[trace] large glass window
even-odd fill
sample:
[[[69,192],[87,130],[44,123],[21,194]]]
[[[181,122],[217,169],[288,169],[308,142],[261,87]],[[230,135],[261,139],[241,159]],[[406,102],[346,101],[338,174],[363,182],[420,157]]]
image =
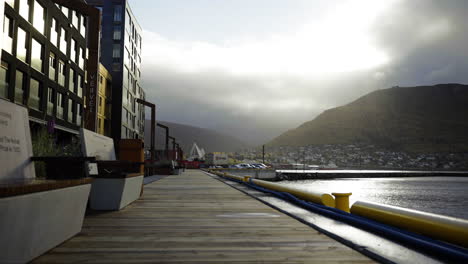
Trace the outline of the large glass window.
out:
[[[40,85],[39,81],[38,81],[33,78],[31,78],[30,81],[29,93],[28,106],[33,109],[40,110]]]
[[[30,9],[29,5],[29,1],[27,0],[19,0],[19,13],[25,20],[29,21],[29,11]]]
[[[125,30],[128,32],[130,32],[131,28],[131,23],[132,23],[130,14],[129,13],[127,9],[126,13],[125,24]]]
[[[9,64],[3,61],[1,61],[0,72],[0,97],[7,98],[8,98],[9,76]]]
[[[83,48],[79,48],[78,61],[79,59],[78,64],[80,68],[80,69],[84,70],[84,57],[86,56],[85,51]]]
[[[68,89],[73,92],[74,92],[75,82],[75,74],[74,70],[70,68],[69,77],[69,84]]]
[[[47,104],[47,114],[49,115],[53,115],[53,110],[55,99],[54,92],[53,88],[49,87],[48,89]]]
[[[4,50],[9,53],[12,54],[13,34],[13,20],[7,16],[5,14],[4,18],[3,31],[3,50]]]
[[[120,58],[120,46],[121,48],[120,44],[113,44],[113,58]]]
[[[120,25],[116,25],[114,26],[113,39],[116,40],[121,40],[121,27]]]
[[[124,66],[123,69],[124,69],[123,76],[123,86],[128,89],[129,77],[129,73],[127,67]]]
[[[122,6],[120,5],[114,5],[114,22],[121,22],[122,20]]]
[[[72,10],[72,22],[73,26],[77,29],[79,28],[79,20],[78,15],[75,10]]]
[[[26,31],[19,27],[18,29],[17,42],[17,58],[25,62],[26,62],[27,48],[27,43],[26,39],[27,39]]]
[[[64,86],[65,86],[65,63],[61,60],[59,60],[58,65],[58,81],[59,85]]]
[[[58,31],[57,20],[54,18],[52,18],[50,34],[50,40],[53,45],[57,47],[58,47]]]
[[[23,104],[24,89],[25,83],[25,76],[23,72],[17,70],[16,72],[15,85],[15,96],[14,101],[17,103]]]
[[[57,67],[57,62],[56,57],[54,53],[50,52],[49,57],[49,71],[48,76],[49,74],[49,79],[53,80],[56,81],[55,74]]]
[[[60,8],[63,14],[67,17],[69,17],[69,12],[68,8],[67,8],[63,6],[60,7],[62,8]]]
[[[62,93],[57,93],[56,96],[56,102],[57,112],[56,114],[57,118],[63,119],[63,113],[64,101],[64,97]]]
[[[80,33],[84,38],[86,35],[86,17],[82,16],[81,17]]]
[[[60,43],[60,51],[62,51],[66,56],[67,52],[67,31],[63,28],[61,28]]]
[[[45,11],[42,5],[41,5],[35,0],[34,2],[33,21],[33,25],[40,33],[44,34],[45,18]]]
[[[77,91],[77,95],[80,97],[82,97],[83,91],[83,79],[81,75],[79,74],[77,74],[77,82],[78,86]]]
[[[33,38],[32,41],[31,61],[31,66],[35,69],[41,72],[42,72],[43,59],[42,52],[43,47],[42,46],[37,40]]]
[[[77,125],[81,125],[81,104],[77,104],[76,107],[77,107],[76,110],[76,118],[75,120]]]
[[[73,101],[70,99],[68,99],[68,103],[67,114],[68,117],[67,118],[69,122],[72,122],[73,120]]]
[[[76,62],[76,52],[77,54],[76,49],[77,49],[76,45],[76,41],[72,38],[71,39],[70,56],[71,60],[74,62]]]

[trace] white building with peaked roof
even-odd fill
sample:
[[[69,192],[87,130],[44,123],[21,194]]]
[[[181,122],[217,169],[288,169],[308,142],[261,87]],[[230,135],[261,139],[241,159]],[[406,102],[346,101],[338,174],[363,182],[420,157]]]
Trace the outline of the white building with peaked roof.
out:
[[[203,148],[199,148],[196,142],[195,141],[190,151],[188,157],[189,155],[188,160],[192,161],[196,159],[201,160],[203,160],[205,157],[205,152]]]

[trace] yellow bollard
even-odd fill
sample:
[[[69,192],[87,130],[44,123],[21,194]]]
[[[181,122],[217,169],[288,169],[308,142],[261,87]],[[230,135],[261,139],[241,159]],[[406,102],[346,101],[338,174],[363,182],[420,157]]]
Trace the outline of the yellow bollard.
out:
[[[349,198],[352,194],[353,193],[332,193],[333,196],[335,196],[335,207],[340,210],[350,213]]]

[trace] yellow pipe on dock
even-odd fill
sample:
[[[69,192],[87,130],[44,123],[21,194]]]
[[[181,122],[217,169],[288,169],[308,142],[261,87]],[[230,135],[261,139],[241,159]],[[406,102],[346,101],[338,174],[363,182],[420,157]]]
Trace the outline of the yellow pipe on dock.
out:
[[[252,178],[252,182],[258,185],[268,189],[282,192],[286,192],[295,196],[303,200],[331,207],[335,207],[335,200],[332,195],[324,193],[310,191],[306,191],[298,189],[281,184],[261,180],[253,179]]]
[[[266,181],[254,179],[251,179],[252,182],[267,189],[276,191],[285,192],[289,193],[303,200],[331,207],[335,207],[335,200],[333,196],[329,194],[317,192],[307,191],[301,190],[283,185]],[[211,172],[216,175],[224,177],[233,179],[244,182],[248,181],[252,177],[248,176],[239,176],[231,175],[227,173],[223,173],[215,171]]]
[[[445,241],[465,247],[468,247],[468,221],[451,217],[444,216],[413,210],[404,208],[361,201],[357,201],[351,208],[351,213],[375,220],[379,222],[394,226],[417,233]]]

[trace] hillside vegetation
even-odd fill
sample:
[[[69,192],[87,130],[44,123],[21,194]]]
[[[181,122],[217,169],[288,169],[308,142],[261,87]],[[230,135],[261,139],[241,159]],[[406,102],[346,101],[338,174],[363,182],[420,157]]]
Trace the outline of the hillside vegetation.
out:
[[[275,146],[298,146],[322,144],[349,144],[358,143],[373,144],[388,148],[414,152],[468,151],[468,85],[454,84],[442,84],[434,86],[396,87],[372,92],[347,105],[327,110],[311,121],[305,123],[295,129],[288,131],[271,141],[268,145]]]

